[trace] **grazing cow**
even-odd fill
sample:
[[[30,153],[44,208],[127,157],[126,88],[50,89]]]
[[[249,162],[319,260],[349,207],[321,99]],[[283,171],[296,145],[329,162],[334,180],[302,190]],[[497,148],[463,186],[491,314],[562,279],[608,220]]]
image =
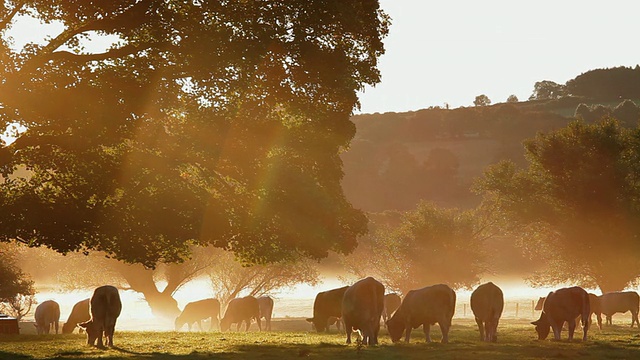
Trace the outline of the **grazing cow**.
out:
[[[380,327],[380,320],[384,305],[384,286],[372,277],[368,277],[355,283],[345,291],[342,302],[342,319],[344,323],[347,337],[346,341],[347,345],[351,343],[351,335],[352,329],[361,331],[363,344],[368,345],[374,345],[378,344],[378,335]]]
[[[588,292],[590,308],[590,312],[588,322],[590,327],[592,323],[591,315],[596,314],[597,319],[599,328],[602,329],[601,323],[600,306],[600,300],[598,296]],[[535,307],[535,310],[542,310],[545,298],[547,297],[540,297]],[[576,319],[576,326],[581,322],[581,314]]]
[[[386,322],[391,316],[399,307],[401,303],[401,298],[398,294],[394,293],[384,295],[384,307],[382,317],[385,324]]]
[[[62,334],[69,334],[73,332],[76,327],[78,323],[84,322],[90,320],[91,316],[89,310],[89,303],[91,299],[87,298],[76,303],[73,307],[71,313],[68,318],[67,321],[63,324],[62,329]]]
[[[471,295],[470,302],[471,308],[473,312],[479,329],[481,341],[493,342],[497,342],[497,328],[504,306],[504,298],[502,290],[492,282],[488,282],[477,287]]]
[[[431,342],[430,331],[430,326],[438,323],[440,327],[442,335],[441,343],[448,343],[448,333],[451,326],[451,322],[455,311],[456,297],[456,293],[448,286],[443,284],[440,284],[409,291],[398,309],[387,323],[387,327],[392,341],[397,343],[406,331],[405,342],[409,342],[412,329],[417,328],[422,324],[427,342]]]
[[[107,346],[113,347],[113,338],[116,322],[122,310],[122,305],[117,288],[109,285],[96,288],[90,300],[90,309],[91,319],[78,325],[86,330],[87,334],[87,343],[90,345],[95,345],[97,339],[97,347],[103,348],[103,332],[107,341]]]
[[[52,325],[54,326],[56,335],[58,334],[60,313],[60,308],[58,303],[52,300],[47,300],[38,305],[35,311],[35,326],[37,330],[37,334],[49,334]]]
[[[188,303],[180,315],[175,320],[175,330],[179,331],[186,323],[190,332],[193,323],[197,323],[201,332],[203,330],[201,321],[206,319],[211,318],[210,332],[213,330],[214,326],[219,329],[220,327],[219,323],[220,303],[217,299],[211,298]]]
[[[628,291],[626,292],[612,292],[604,294],[599,297],[600,303],[600,308],[598,314],[597,312],[599,326],[601,329],[602,323],[600,313],[604,314],[606,317],[606,325],[612,325],[612,315],[619,312],[624,313],[631,311],[632,319],[631,327],[633,327],[634,323],[640,328],[638,317],[640,301],[639,295],[634,291]]]
[[[546,339],[552,327],[555,340],[560,340],[563,323],[568,322],[569,340],[573,340],[573,336],[576,326],[576,317],[580,316],[583,324],[583,341],[587,341],[587,333],[589,326],[588,318],[590,311],[589,297],[586,291],[579,287],[572,287],[568,288],[562,288],[548,294],[544,302],[543,309],[540,318],[536,321],[532,322],[538,334],[540,340]]]
[[[271,297],[267,296],[262,296],[257,298],[259,307],[259,314],[258,323],[260,323],[262,318],[265,318],[265,330],[271,331],[271,320],[273,311],[274,301]]]
[[[260,316],[258,300],[252,296],[247,296],[242,298],[236,298],[231,300],[228,305],[224,316],[221,321],[221,331],[228,331],[232,323],[237,323],[237,327],[236,330],[239,331],[243,321],[246,323],[246,331],[248,331],[251,323],[251,319],[255,319],[260,330],[262,330],[260,320],[259,321]]]
[[[307,318],[306,320],[311,323],[317,332],[325,332],[330,324],[330,318],[334,317],[337,325],[339,324],[342,313],[342,301],[344,294],[349,287],[348,285],[344,287],[338,288],[318,293],[315,299],[313,309],[313,318]]]

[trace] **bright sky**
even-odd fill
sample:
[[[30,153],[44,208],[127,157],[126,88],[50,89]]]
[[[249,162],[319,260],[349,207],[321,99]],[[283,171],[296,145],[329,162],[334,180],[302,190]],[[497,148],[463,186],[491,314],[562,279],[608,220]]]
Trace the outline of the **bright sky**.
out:
[[[562,84],[588,70],[621,66],[634,66],[640,63],[640,49],[638,45],[640,1],[634,0],[538,0],[534,1],[512,0],[380,0],[382,8],[393,18],[390,33],[385,41],[386,53],[379,62],[383,81],[374,88],[368,88],[361,97],[362,113],[411,111],[448,103],[451,107],[470,106],[477,95],[486,94],[493,103],[503,102],[513,93],[522,101],[529,99],[536,81],[549,80]]]

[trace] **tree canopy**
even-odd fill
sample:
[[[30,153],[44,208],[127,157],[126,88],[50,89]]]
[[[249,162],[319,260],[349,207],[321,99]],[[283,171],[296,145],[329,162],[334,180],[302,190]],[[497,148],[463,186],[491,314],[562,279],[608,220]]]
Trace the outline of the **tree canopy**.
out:
[[[388,18],[379,8],[378,0],[226,1],[123,0],[101,1],[32,0],[28,1],[5,1],[0,10],[0,118],[4,128],[19,125],[26,129],[9,145],[0,146],[0,171],[5,180],[0,185],[0,241],[18,240],[33,246],[46,246],[60,252],[99,250],[121,260],[152,266],[159,262],[178,261],[187,256],[191,245],[211,245],[231,250],[248,261],[265,262],[301,255],[318,259],[326,256],[329,250],[348,253],[356,246],[356,237],[366,232],[366,216],[351,206],[341,191],[342,165],[338,152],[347,147],[356,130],[348,118],[358,103],[356,92],[379,81],[378,58],[384,51],[382,41],[388,30]],[[40,44],[32,43],[14,50],[6,33],[20,16],[28,16],[44,22],[61,24],[64,30]],[[88,45],[108,38],[118,39],[104,51],[88,51]],[[16,176],[16,169],[27,169],[28,175]]]
[[[608,119],[592,125],[577,121],[554,132],[539,134],[525,143],[528,168],[519,170],[511,162],[503,162],[488,169],[477,185],[488,203],[493,204],[514,235],[519,237],[520,244],[538,263],[549,265],[529,279],[535,284],[555,285],[568,282],[587,287],[598,287],[604,292],[620,290],[637,282],[640,272],[640,172],[640,129],[623,129],[615,120]]]

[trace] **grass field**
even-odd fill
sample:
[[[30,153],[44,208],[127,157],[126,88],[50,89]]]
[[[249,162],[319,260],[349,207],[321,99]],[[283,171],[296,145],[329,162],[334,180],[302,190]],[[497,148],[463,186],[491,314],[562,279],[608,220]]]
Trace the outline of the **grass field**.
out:
[[[115,349],[98,349],[85,344],[85,337],[79,334],[63,335],[30,335],[0,336],[0,359],[129,359],[174,360],[235,359],[293,359],[297,358],[318,359],[505,359],[513,360],[530,359],[640,359],[640,330],[621,325],[614,325],[601,331],[597,329],[589,332],[589,340],[585,343],[576,340],[571,342],[567,341],[565,330],[562,341],[538,341],[532,325],[523,320],[505,320],[500,323],[498,343],[483,343],[478,340],[479,336],[475,324],[470,319],[456,320],[450,332],[450,344],[442,344],[438,342],[427,344],[421,329],[413,330],[411,344],[392,344],[385,330],[381,330],[380,345],[371,347],[346,346],[344,335],[335,333],[319,334],[307,330],[309,326],[301,319],[275,321],[272,332],[157,332],[116,331],[114,339]],[[432,330],[432,338],[437,342],[441,338],[437,324]]]

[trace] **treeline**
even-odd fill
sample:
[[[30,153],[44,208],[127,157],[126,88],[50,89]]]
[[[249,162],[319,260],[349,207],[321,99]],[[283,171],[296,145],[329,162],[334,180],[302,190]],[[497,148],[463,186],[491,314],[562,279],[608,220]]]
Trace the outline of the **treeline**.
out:
[[[352,117],[357,129],[356,136],[349,149],[343,156],[345,175],[343,187],[348,198],[357,207],[370,212],[413,209],[420,199],[432,201],[442,206],[470,208],[480,200],[468,190],[474,178],[481,175],[487,165],[506,159],[521,165],[525,163],[522,141],[533,137],[539,132],[547,132],[565,127],[572,119],[581,118],[589,124],[607,116],[617,118],[624,127],[636,126],[640,117],[640,109],[634,101],[640,98],[640,67],[594,70],[580,75],[563,85],[548,81],[541,81],[535,84],[533,94],[529,101],[451,109],[436,107],[403,113],[365,114]]]

